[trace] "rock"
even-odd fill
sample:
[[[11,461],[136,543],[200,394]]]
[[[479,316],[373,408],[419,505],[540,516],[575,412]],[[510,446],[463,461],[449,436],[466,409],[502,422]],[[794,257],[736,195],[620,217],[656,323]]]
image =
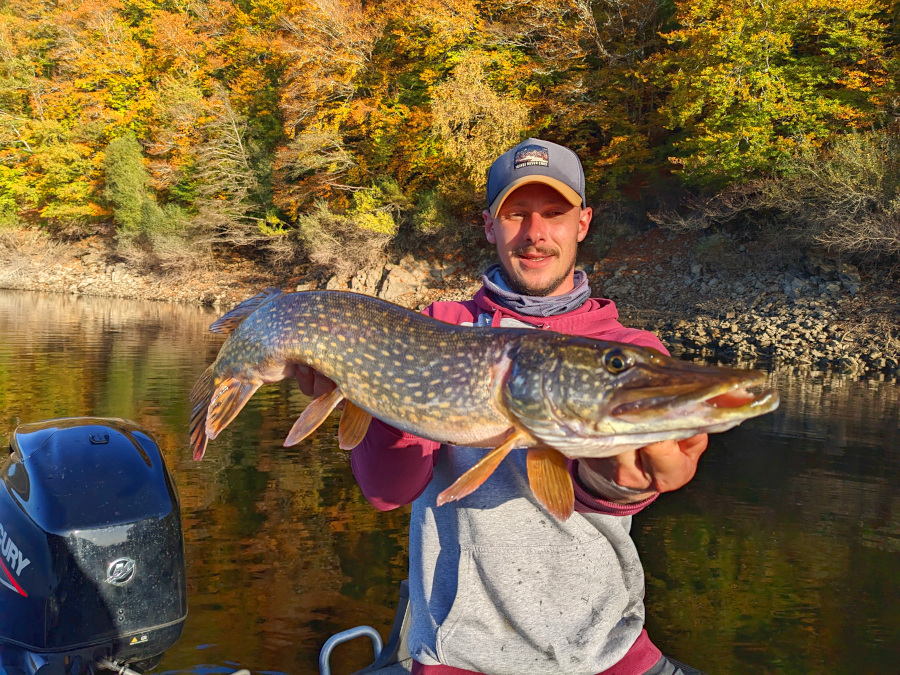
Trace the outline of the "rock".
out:
[[[327,280],[326,286],[326,290],[345,290],[347,287],[347,279],[343,277],[338,275],[334,275]]]
[[[362,270],[349,279],[349,288],[354,291],[370,295],[375,295],[382,278],[383,270]]]
[[[416,292],[419,285],[411,272],[399,266],[385,266],[386,274],[378,292],[378,297],[387,301],[409,306],[413,303]]]

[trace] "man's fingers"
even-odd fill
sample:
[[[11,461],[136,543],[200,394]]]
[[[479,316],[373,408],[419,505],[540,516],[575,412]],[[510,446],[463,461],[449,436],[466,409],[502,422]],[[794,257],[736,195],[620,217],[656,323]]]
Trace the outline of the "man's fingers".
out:
[[[683,486],[693,478],[697,469],[698,460],[708,445],[708,434],[703,433],[678,441],[670,440],[653,443],[637,450],[627,451],[613,457],[601,459],[581,459],[580,464],[623,487],[640,490],[654,490],[660,492],[673,491]]]
[[[295,377],[301,390],[306,396],[313,396],[315,370],[312,369],[305,365],[295,365]]]
[[[317,398],[333,390],[336,386],[334,382],[314,369],[306,365],[300,364],[295,366],[295,376],[301,390],[305,395]]]
[[[705,432],[677,442],[682,453],[695,460],[699,458],[708,447],[709,437]]]
[[[700,434],[677,442],[673,441],[665,441],[649,445],[639,450],[640,460],[640,465],[646,475],[650,477],[652,487],[661,492],[666,492],[678,489],[691,480],[696,472],[699,457],[708,445],[708,434]]]

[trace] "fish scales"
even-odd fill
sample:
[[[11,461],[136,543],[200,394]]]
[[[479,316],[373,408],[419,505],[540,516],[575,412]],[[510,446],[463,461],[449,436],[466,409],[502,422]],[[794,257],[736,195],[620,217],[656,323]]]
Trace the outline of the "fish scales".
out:
[[[574,509],[573,488],[564,458],[605,458],[658,441],[686,439],[700,432],[721,432],[778,407],[778,394],[765,386],[766,376],[762,372],[700,365],[669,358],[651,349],[530,329],[463,327],[441,322],[375,298],[347,292],[322,291],[288,294],[271,288],[242,303],[211,325],[211,331],[230,333],[218,355],[191,391],[191,444],[196,460],[202,457],[208,442],[230,423],[260,385],[295,376],[297,366],[306,364],[335,381],[337,389],[313,399],[294,424],[284,444],[291,445],[311,434],[342,400],[346,401],[338,431],[340,448],[350,449],[361,441],[373,416],[409,433],[445,443],[491,448],[486,456],[438,496],[438,505],[465,497],[479,487],[512,449],[528,448],[528,480],[538,501],[557,518],[566,519]]]
[[[230,336],[218,360],[243,365],[244,370],[233,367],[231,373],[253,378],[255,369],[269,375],[264,381],[283,380],[283,363],[305,363],[338,383],[346,399],[387,423],[410,433],[421,432],[421,425],[428,421],[430,434],[438,440],[465,444],[509,429],[509,419],[497,409],[491,395],[492,372],[510,343],[494,331],[461,327],[425,318],[421,315],[374,298],[347,293],[310,293],[282,295],[254,311]],[[512,333],[531,332],[526,329],[510,329]]]

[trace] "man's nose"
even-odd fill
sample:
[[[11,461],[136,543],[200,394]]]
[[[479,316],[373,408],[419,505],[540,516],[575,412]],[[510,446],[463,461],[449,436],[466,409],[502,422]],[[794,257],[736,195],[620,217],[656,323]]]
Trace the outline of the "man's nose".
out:
[[[539,213],[530,213],[524,218],[521,233],[524,239],[532,244],[536,244],[545,240],[547,230],[545,221]]]

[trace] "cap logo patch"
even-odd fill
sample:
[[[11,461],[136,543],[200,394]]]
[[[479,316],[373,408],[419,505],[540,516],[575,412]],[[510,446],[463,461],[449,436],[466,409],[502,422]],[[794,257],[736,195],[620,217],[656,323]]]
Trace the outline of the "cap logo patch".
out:
[[[539,145],[528,145],[519,149],[516,153],[514,159],[514,169],[519,169],[534,166],[549,166],[549,152],[547,148]]]

